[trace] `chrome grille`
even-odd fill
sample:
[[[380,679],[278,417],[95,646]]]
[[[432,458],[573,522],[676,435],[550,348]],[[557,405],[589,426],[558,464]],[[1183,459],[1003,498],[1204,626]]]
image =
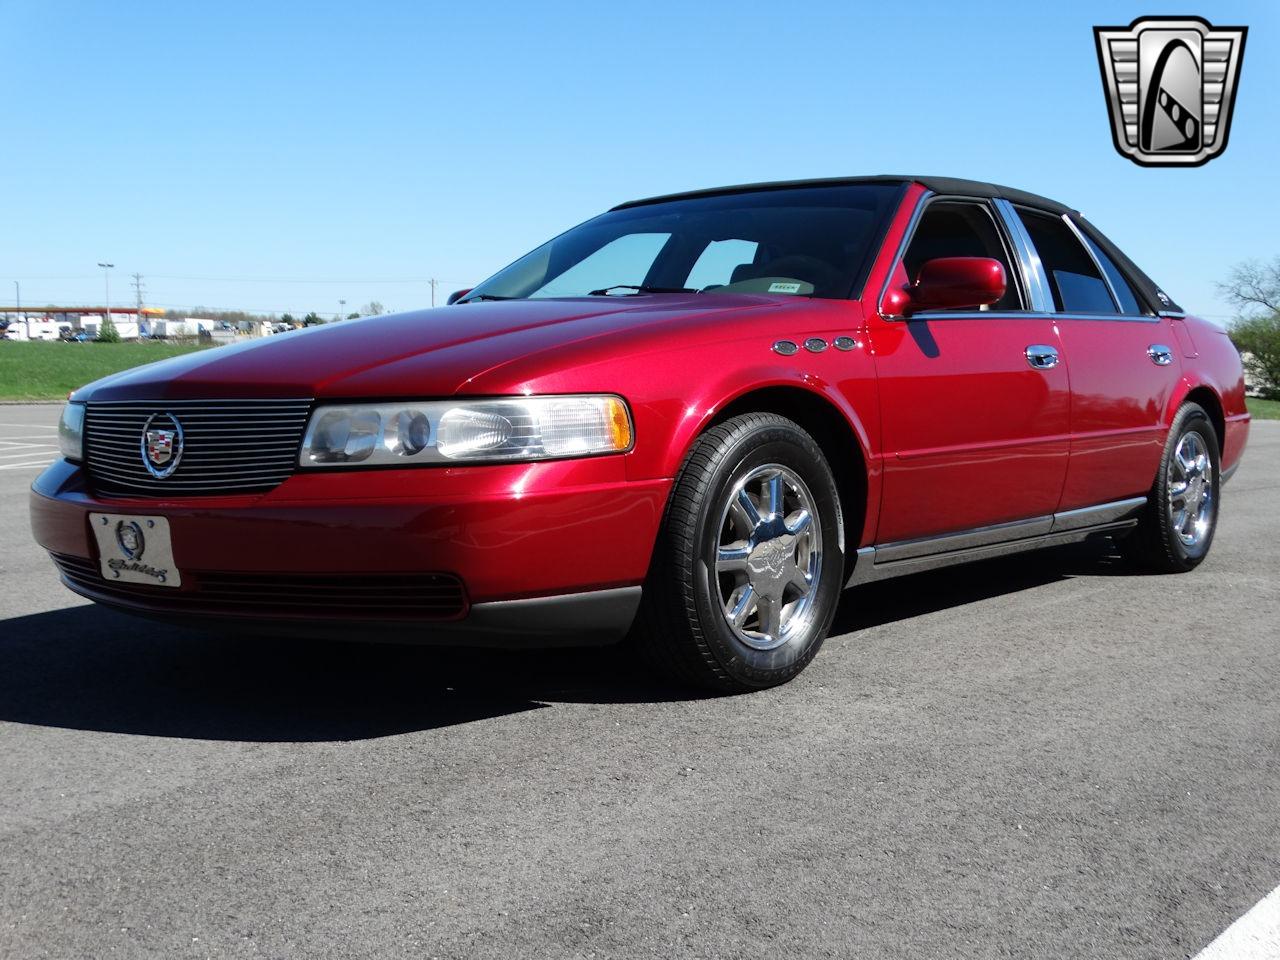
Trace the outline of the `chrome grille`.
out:
[[[125,497],[217,495],[266,491],[278,485],[294,471],[311,403],[310,399],[281,400],[179,400],[90,402],[85,409],[85,459],[90,483],[96,492]],[[183,427],[183,449],[176,471],[164,479],[154,478],[143,464],[141,446],[144,427],[153,414],[172,414]]]

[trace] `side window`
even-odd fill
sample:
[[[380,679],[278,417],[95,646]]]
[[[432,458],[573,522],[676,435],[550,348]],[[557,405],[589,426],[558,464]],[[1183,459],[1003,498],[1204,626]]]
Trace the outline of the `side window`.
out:
[[[1084,234],[1087,243],[1110,283],[1116,297],[1120,301],[1121,312],[1126,315],[1142,315],[1147,312],[1141,307],[1137,296],[1119,268],[1093,240],[1088,234]]]
[[[758,249],[758,242],[738,239],[713,240],[704,248],[683,285],[696,290],[703,290],[709,287],[726,285],[732,282],[735,269],[740,266],[753,263]]]
[[[1088,253],[1061,218],[1053,215],[1019,208],[1018,213],[1031,238],[1048,278],[1057,311],[1072,313],[1094,313],[1113,314],[1119,311],[1109,292],[1106,283]]]
[[[530,294],[530,298],[546,298],[562,296],[582,296],[592,290],[621,285],[643,285],[650,269],[671,235],[667,233],[634,233],[619,237],[601,247]]]
[[[1017,278],[1006,244],[987,205],[977,201],[937,200],[927,206],[903,258],[903,265],[909,282],[915,282],[924,263],[933,259],[947,257],[986,257],[997,260],[1004,266],[1007,282],[1006,295],[986,309],[997,311],[1015,311],[1024,309]]]

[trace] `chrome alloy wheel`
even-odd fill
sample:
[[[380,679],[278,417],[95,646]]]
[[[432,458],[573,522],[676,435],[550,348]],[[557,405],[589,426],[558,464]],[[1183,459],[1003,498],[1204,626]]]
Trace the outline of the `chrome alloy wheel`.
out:
[[[738,639],[755,650],[774,650],[805,630],[814,616],[816,587],[820,580],[822,557],[821,531],[814,509],[814,498],[802,479],[792,470],[776,463],[753,468],[729,493],[721,514],[715,571],[724,618]]]
[[[1214,512],[1213,462],[1206,448],[1204,439],[1198,432],[1188,432],[1180,439],[1174,455],[1169,464],[1167,484],[1169,517],[1172,529],[1185,547],[1197,547],[1211,532]]]

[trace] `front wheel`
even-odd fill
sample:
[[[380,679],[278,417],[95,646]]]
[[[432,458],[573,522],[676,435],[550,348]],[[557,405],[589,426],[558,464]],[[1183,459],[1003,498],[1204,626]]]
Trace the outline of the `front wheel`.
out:
[[[1203,561],[1211,546],[1218,520],[1220,487],[1219,450],[1216,432],[1203,407],[1188,402],[1178,412],[1171,427],[1160,467],[1144,515],[1135,531],[1125,543],[1126,551],[1137,562],[1157,572],[1172,573],[1189,571]]]
[[[788,682],[812,660],[829,630],[840,594],[843,565],[838,494],[831,469],[812,437],[794,422],[775,414],[753,413],[735,417],[711,429],[698,440],[678,476],[654,556],[635,636],[648,658],[677,679],[721,691],[746,691]]]

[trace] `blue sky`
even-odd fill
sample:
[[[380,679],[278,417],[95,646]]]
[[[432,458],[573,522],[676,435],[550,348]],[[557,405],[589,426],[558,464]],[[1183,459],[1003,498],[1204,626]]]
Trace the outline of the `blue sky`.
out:
[[[2,0],[0,298],[11,303],[16,278],[25,301],[100,302],[102,259],[114,262],[112,301],[128,297],[127,274],[142,272],[149,304],[324,313],[376,299],[399,310],[428,304],[430,276],[446,290],[476,282],[552,235],[624,199],[735,182],[882,172],[934,173],[992,180],[1040,192],[1080,208],[1189,309],[1223,320],[1230,313],[1213,286],[1238,260],[1280,256],[1280,41],[1280,5],[1273,2],[1156,6],[1122,3],[1006,4],[898,3],[533,3],[70,3],[57,0]],[[1141,169],[1116,154],[1111,143],[1090,27],[1126,23],[1138,15],[1185,13],[1251,27],[1229,149],[1205,168],[1176,170]]]

